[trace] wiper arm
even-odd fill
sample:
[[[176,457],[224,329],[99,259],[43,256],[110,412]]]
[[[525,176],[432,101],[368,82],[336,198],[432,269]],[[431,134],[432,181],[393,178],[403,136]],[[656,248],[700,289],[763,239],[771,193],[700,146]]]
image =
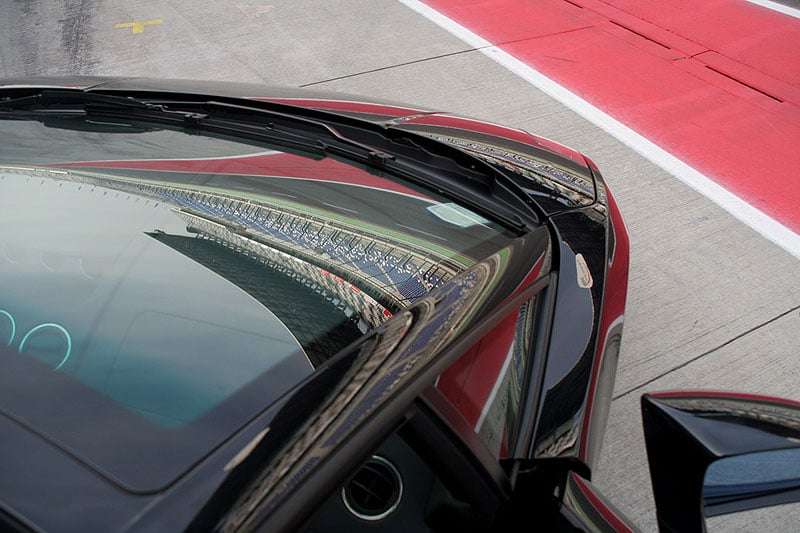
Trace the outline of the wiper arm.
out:
[[[334,127],[323,120],[267,108],[268,104],[255,101],[242,105],[240,99],[206,100],[204,96],[182,95],[166,100],[164,96],[141,98],[96,92],[46,89],[34,95],[0,101],[0,117],[6,112],[13,113],[84,114],[88,117],[132,119],[230,135],[270,142],[323,156],[339,156],[382,171],[387,170],[401,177],[460,201],[511,228],[524,229],[527,225],[524,220],[536,217],[511,206],[517,203],[525,203],[526,196],[515,189],[515,182],[482,161],[455,149],[423,137],[341,117],[331,117]]]
[[[432,139],[419,133],[389,128],[387,133],[392,136],[395,141],[400,140],[423,152],[435,154],[460,167],[457,174],[465,178],[477,179],[483,186],[490,197],[501,204],[495,207],[506,208],[511,212],[511,219],[505,218],[509,224],[522,230],[526,225],[517,213],[519,208],[512,207],[521,203],[526,205],[526,212],[524,218],[539,217],[530,208],[531,203],[530,198],[526,191],[500,167],[489,163],[455,146]]]
[[[37,112],[59,110],[80,110],[88,104],[95,103],[111,105],[121,107],[145,109],[161,107],[132,97],[127,97],[82,91],[75,91],[51,89],[45,89],[35,94],[14,98],[0,99],[0,111],[26,111]]]
[[[0,100],[0,114],[11,112],[18,114],[80,114],[92,117],[121,118],[134,118],[193,129],[200,129],[218,132],[250,135],[262,140],[268,135],[271,140],[280,141],[317,152],[339,152],[348,157],[354,157],[367,163],[378,164],[391,156],[375,149],[344,137],[332,127],[322,122],[278,112],[215,101],[201,101],[144,100],[128,96],[119,96],[93,92],[46,89],[36,94],[12,99]]]
[[[257,140],[267,140],[324,155],[339,155],[375,167],[382,168],[385,162],[394,158],[392,155],[344,136],[337,130],[324,122],[275,111],[212,100],[200,102],[192,101],[168,101],[156,100],[148,102],[109,95],[95,95],[106,97],[88,103],[83,107],[88,116],[128,118],[132,115],[138,118],[177,125],[187,128],[240,136],[244,135]]]

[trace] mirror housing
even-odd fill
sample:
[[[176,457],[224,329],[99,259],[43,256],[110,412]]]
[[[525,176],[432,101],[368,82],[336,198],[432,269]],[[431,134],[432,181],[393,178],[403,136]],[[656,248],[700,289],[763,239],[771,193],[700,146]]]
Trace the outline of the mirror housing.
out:
[[[720,514],[800,500],[800,478],[793,484],[783,484],[781,489],[773,494],[753,494],[745,490],[725,500],[724,507],[713,508],[721,504],[712,498],[704,499],[704,481],[707,468],[713,463],[723,458],[776,450],[800,449],[800,403],[762,396],[728,393],[706,392],[663,392],[643,395],[642,402],[644,433],[660,532],[704,532],[705,528],[706,505],[711,514]]]

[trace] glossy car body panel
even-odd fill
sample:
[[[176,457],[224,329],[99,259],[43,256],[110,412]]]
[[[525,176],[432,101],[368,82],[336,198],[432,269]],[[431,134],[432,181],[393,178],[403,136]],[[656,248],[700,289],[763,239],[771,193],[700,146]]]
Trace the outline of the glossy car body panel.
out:
[[[457,407],[453,417],[462,417],[474,429],[508,368],[507,359],[521,307],[535,300],[537,334],[522,372],[527,389],[521,399],[518,431],[499,446],[501,456],[512,461],[559,459],[588,479],[602,438],[615,368],[627,285],[628,238],[618,210],[595,166],[579,153],[522,131],[428,110],[326,94],[240,84],[95,78],[79,80],[6,80],[0,83],[0,96],[28,94],[43,86],[81,89],[91,94],[161,99],[247,98],[272,111],[291,113],[354,129],[360,119],[389,136],[420,135],[416,140],[443,143],[479,168],[482,164],[535,191],[526,202],[529,212],[516,234],[499,250],[484,251],[478,241],[468,254],[449,254],[455,274],[444,276],[432,292],[407,297],[370,284],[369,280],[313,251],[281,250],[320,267],[313,275],[316,282],[344,298],[355,293],[368,295],[370,333],[337,357],[335,364],[313,361],[321,370],[200,459],[161,493],[150,486],[138,496],[126,493],[102,475],[84,473],[91,497],[112,503],[92,516],[70,516],[71,523],[93,528],[95,517],[114,528],[181,529],[190,524],[204,527],[221,519],[227,528],[265,523],[290,528],[298,525],[297,509],[322,501],[339,480],[341,468],[357,466],[366,451],[406,417],[409,405],[459,360],[459,377],[448,392],[443,382],[439,394]],[[22,161],[81,176],[81,183],[125,194],[135,193],[144,181],[163,176],[142,197],[166,200],[171,175],[193,175],[202,194],[219,195],[222,182],[248,188],[261,179],[293,178],[322,189],[333,186],[326,179],[347,187],[372,187],[381,174],[324,155],[312,164],[288,153],[207,153],[208,146],[171,144],[154,148],[149,158],[104,147],[81,155],[30,148],[37,157]],[[249,218],[222,217],[222,211],[203,212],[209,220],[201,221],[196,211],[179,213],[190,226],[239,246],[256,232]],[[381,188],[412,200],[420,198],[418,189],[385,180]],[[50,455],[51,468],[67,472],[78,467],[75,458],[59,453]],[[499,488],[511,483],[487,458],[483,468]],[[329,390],[319,385],[327,379],[343,384]],[[244,198],[264,203],[263,198],[250,190]],[[37,524],[50,527],[59,517],[50,516]],[[295,429],[296,417],[305,417],[309,424]],[[68,126],[63,120],[49,124],[55,130]],[[34,510],[15,511],[23,521]],[[157,232],[150,231],[152,239],[168,244]],[[239,197],[234,212],[245,207]],[[198,516],[196,502],[206,502]],[[14,502],[12,508],[21,509],[25,502]],[[427,243],[429,250],[448,255]],[[509,496],[500,488],[498,499]],[[375,228],[359,228],[364,235]],[[211,223],[225,225],[226,233]]]
[[[792,401],[756,395],[699,391],[651,393],[642,397],[642,411],[647,448],[660,531],[705,531],[704,480],[709,465],[721,459],[751,453],[778,450],[800,450],[800,403]],[[724,513],[800,500],[800,479],[795,479],[793,484],[756,496],[743,492]],[[795,465],[789,471],[798,471]]]
[[[566,509],[565,514],[576,528],[587,531],[625,533],[631,533],[638,530],[628,519],[599,493],[592,484],[573,472],[569,474],[565,489],[565,496],[562,504]]]

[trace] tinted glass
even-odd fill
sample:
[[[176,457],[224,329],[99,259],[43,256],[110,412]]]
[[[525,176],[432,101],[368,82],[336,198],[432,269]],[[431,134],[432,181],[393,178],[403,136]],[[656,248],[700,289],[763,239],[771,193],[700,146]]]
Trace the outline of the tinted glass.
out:
[[[311,158],[229,138],[206,137],[135,123],[97,125],[78,119],[0,121],[0,225],[0,410],[105,474],[134,490],[153,490],[171,481],[338,351],[410,303],[509,242],[507,232],[482,217],[435,194],[336,160]]]

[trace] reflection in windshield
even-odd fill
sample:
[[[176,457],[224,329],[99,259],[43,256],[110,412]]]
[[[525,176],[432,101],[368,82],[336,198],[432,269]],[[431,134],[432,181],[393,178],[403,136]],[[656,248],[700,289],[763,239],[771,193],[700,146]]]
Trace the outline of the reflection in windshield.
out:
[[[299,380],[313,369],[296,336],[265,304],[197,263],[152,240],[144,228],[163,228],[178,238],[201,242],[185,232],[183,221],[165,205],[112,190],[64,180],[67,174],[32,171],[3,174],[0,223],[11,230],[0,235],[0,334],[5,348],[0,364],[31,366],[30,376],[40,368],[72,378],[149,421],[167,427],[179,427],[199,418],[263,373],[290,359],[297,372],[291,379]],[[362,334],[357,328],[339,327],[347,318],[319,306],[329,320],[313,322],[340,332],[339,349]],[[258,279],[249,265],[237,264],[245,278]],[[231,253],[213,255],[213,261],[231,263]],[[51,390],[42,397],[57,399]],[[10,374],[13,368],[4,366],[3,373]],[[35,380],[29,386],[38,391]]]
[[[515,234],[433,192],[404,181],[328,158],[316,159],[239,142],[185,134],[182,130],[93,132],[47,128],[35,121],[5,123],[13,141],[0,150],[0,280],[0,411],[104,476],[133,490],[153,491],[166,485],[245,425],[279,405],[280,398],[315,371],[316,367],[436,288],[461,287],[468,281],[453,278],[506,247]],[[420,337],[419,351],[427,350],[430,339]],[[159,149],[150,146],[157,133]]]
[[[565,167],[561,167],[549,159],[542,158],[538,159],[523,151],[500,146],[494,146],[485,142],[475,142],[470,139],[429,132],[423,134],[440,141],[454,145],[475,156],[502,167],[511,170],[515,173],[530,178],[529,185],[533,187],[549,187],[552,191],[552,200],[561,202],[571,207],[588,205],[594,202],[595,196],[594,182],[588,176],[584,176]],[[531,149],[526,146],[526,152]]]
[[[407,235],[397,236],[315,211],[264,199],[246,200],[229,195],[119,178],[97,177],[68,173],[63,179],[88,183],[162,200],[177,206],[175,212],[185,220],[190,232],[226,243],[254,255],[275,260],[277,252],[282,252],[349,281],[348,291],[359,292],[362,287],[371,295],[360,297],[359,311],[364,311],[367,324],[374,326],[391,316],[391,312],[403,308],[473,264],[473,261]],[[302,275],[310,272],[300,267]]]
[[[48,317],[29,318],[18,351],[29,353],[52,368],[73,376],[151,420],[170,426],[188,423],[210,409],[299,346],[314,368],[399,311],[474,264],[476,260],[420,237],[275,197],[242,198],[224,190],[72,170],[7,168],[26,182],[6,182],[7,193],[31,201],[29,211],[45,204],[54,227],[43,220],[0,242],[4,257],[13,265],[16,251],[27,251],[31,242],[42,246],[34,252],[45,266],[76,262],[82,275],[71,283],[52,275],[46,283],[52,285],[50,294],[31,299],[4,288],[4,302],[16,306],[16,316],[26,316],[25,306],[47,310]],[[487,221],[457,206],[426,201],[416,207],[428,216],[426,230],[436,223],[472,243],[481,232],[497,235],[483,224]],[[218,377],[212,367],[217,353],[230,354],[234,348],[242,362],[227,385],[208,387]],[[226,289],[219,280],[226,280],[260,305],[264,316],[273,316],[281,326],[265,336],[264,327],[255,325],[259,312]],[[58,232],[49,229],[66,230],[75,253],[59,254]],[[220,329],[217,308],[237,309],[225,312],[231,323]],[[176,260],[167,250],[189,259],[194,266]],[[163,245],[161,253],[141,238]],[[197,267],[214,273],[218,278],[201,274]],[[272,355],[267,360],[256,354],[265,350]],[[282,339],[281,328],[292,340]],[[12,268],[4,278],[13,280]],[[80,211],[81,221],[72,219]]]

